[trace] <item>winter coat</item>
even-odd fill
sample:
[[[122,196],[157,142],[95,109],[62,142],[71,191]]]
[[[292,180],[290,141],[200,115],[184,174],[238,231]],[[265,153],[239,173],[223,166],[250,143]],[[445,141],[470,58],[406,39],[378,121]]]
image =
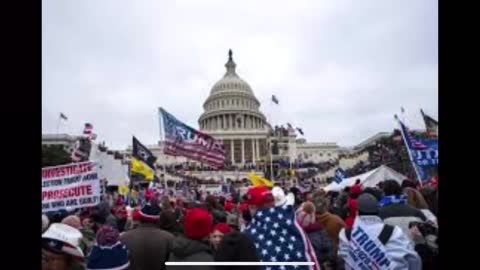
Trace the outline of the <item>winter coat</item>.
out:
[[[345,219],[345,223],[347,228],[352,228],[353,226],[354,221],[356,217],[358,208],[358,203],[357,199],[353,199],[349,198],[348,200],[349,214],[347,218]]]
[[[238,232],[233,232],[226,235],[221,242],[217,251],[215,255],[215,261],[219,262],[223,261],[238,262],[259,262],[260,260],[257,254],[257,251],[253,242],[245,234]],[[237,266],[233,267],[229,266],[217,266],[215,270],[227,270],[231,269],[240,270],[259,270],[264,269],[260,266]]]
[[[320,223],[314,223],[314,224],[307,226],[304,230],[307,234],[314,250],[317,258],[318,262],[322,265],[327,262],[333,263],[335,260],[335,254],[333,242],[329,237],[327,233],[323,227]]]
[[[330,238],[333,241],[334,251],[336,255],[338,247],[339,241],[339,234],[341,230],[345,227],[345,222],[338,216],[334,214],[327,212],[326,212],[322,214],[316,214],[316,221],[320,223],[324,228],[326,232]]]
[[[390,262],[390,269],[393,270],[422,270],[422,262],[412,243],[399,227],[394,226],[393,231],[388,241],[383,246],[386,256]],[[351,231],[351,239],[355,239],[362,246],[364,252],[373,252],[371,245],[371,239],[378,239],[379,236],[385,225],[378,216],[358,216]],[[345,229],[340,232],[340,242],[338,254],[345,262],[345,270],[355,269],[354,266],[348,264],[347,257],[348,259],[351,249],[350,242],[346,236]]]
[[[214,262],[213,251],[207,243],[196,240],[189,239],[182,236],[175,238],[173,242],[171,251],[169,261],[174,262]],[[197,270],[214,270],[214,266],[167,266],[166,269],[169,270],[192,270],[193,268]]]
[[[419,210],[407,205],[401,204],[390,204],[380,208],[379,213],[380,218],[382,218],[385,224],[393,225],[395,226],[399,226],[408,237],[412,240],[413,238],[410,232],[409,227],[410,222],[424,222],[428,220],[423,213]]]
[[[138,228],[124,233],[120,236],[120,241],[126,245],[130,252],[129,254],[130,258],[130,270],[162,270],[166,269],[165,263],[168,259],[174,237],[173,235],[161,229],[156,224],[140,224]]]

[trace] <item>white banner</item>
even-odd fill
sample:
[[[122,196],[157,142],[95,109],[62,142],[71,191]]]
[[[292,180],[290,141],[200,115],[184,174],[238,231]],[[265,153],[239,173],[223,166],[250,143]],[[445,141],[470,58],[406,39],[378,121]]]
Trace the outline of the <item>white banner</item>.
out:
[[[56,210],[68,208],[73,209],[94,206],[100,202],[100,181],[98,176],[96,162],[89,162],[76,163],[53,167],[42,168],[42,212],[56,211]]]

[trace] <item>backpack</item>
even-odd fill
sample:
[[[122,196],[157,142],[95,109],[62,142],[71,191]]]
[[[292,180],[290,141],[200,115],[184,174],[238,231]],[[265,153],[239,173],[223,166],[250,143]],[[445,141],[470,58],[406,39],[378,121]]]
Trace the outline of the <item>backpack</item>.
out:
[[[386,224],[385,224],[383,228],[378,237],[378,239],[384,246],[388,242],[394,230],[394,226],[393,226]],[[349,242],[351,239],[351,228],[346,228],[345,231],[346,236]]]

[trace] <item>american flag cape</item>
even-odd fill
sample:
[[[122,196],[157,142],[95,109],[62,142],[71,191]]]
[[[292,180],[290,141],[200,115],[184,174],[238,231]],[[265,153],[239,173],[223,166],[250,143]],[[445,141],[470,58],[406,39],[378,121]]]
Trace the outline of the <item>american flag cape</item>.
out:
[[[257,253],[262,262],[314,262],[314,266],[265,266],[264,270],[320,270],[316,256],[308,237],[295,219],[295,211],[292,205],[285,205],[272,208],[264,209],[257,211],[251,222],[243,232],[254,242]]]
[[[163,129],[165,137],[165,142],[164,153],[168,155],[178,156],[182,156],[201,162],[206,163],[215,168],[220,168],[224,166],[225,158],[225,151],[223,143],[216,140],[211,136],[194,129],[180,121],[160,107],[160,116],[163,121]]]

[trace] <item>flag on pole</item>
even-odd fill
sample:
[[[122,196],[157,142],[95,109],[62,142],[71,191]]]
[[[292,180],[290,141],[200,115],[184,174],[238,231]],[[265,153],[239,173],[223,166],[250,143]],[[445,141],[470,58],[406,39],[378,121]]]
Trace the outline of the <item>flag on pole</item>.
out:
[[[157,159],[149,149],[142,144],[140,142],[137,138],[133,136],[133,144],[132,155],[133,157],[149,166],[151,169],[155,170],[155,163],[156,159]]]
[[[428,135],[431,136],[435,137],[438,136],[438,122],[428,115],[424,113],[423,109],[421,109],[421,113],[423,117]]]
[[[278,105],[279,103],[279,102],[278,98],[274,95],[273,94],[271,99],[273,100],[271,101]]]
[[[90,155],[92,147],[92,140],[96,139],[96,134],[93,133],[93,127],[90,123],[86,123],[84,127],[83,134],[78,139],[75,144],[75,146],[71,156],[73,162],[81,162],[89,160]]]
[[[271,188],[273,188],[273,183],[269,180],[260,176],[257,175],[253,173],[250,173],[249,176],[249,178],[253,186],[265,186]]]
[[[429,176],[425,168],[429,166],[437,166],[439,153],[438,152],[438,140],[424,140],[415,138],[408,129],[403,122],[396,117],[396,119],[399,123],[403,139],[409,153],[410,158],[413,166],[418,177],[419,181],[424,181],[428,180]]]
[[[205,163],[215,168],[220,168],[224,166],[225,158],[225,151],[223,143],[217,140],[211,136],[195,129],[178,120],[171,114],[166,111],[162,108],[159,108],[160,117],[163,121],[163,129],[165,136],[165,144],[164,153],[168,155],[179,156],[183,156],[193,160]]]
[[[137,158],[132,158],[131,162],[131,166],[130,171],[132,174],[137,174],[142,176],[146,179],[149,180],[153,180],[154,178],[154,171],[148,166],[144,163],[136,159]]]
[[[296,129],[297,129],[299,133],[300,133],[303,137],[304,133],[302,129],[297,127]]]
[[[424,150],[428,148],[428,146],[424,144],[419,140],[417,140],[410,130],[406,127],[402,121],[398,120],[400,124],[401,128],[401,130],[403,133],[405,137],[405,143],[410,149],[417,150]]]
[[[66,121],[68,120],[68,117],[64,114],[60,112],[60,118]]]
[[[342,168],[338,168],[335,172],[334,181],[338,184],[340,184],[346,177],[346,173]]]
[[[84,129],[83,132],[84,135],[91,135],[93,132],[93,125],[89,123],[85,123]]]
[[[96,139],[96,135],[97,134],[93,133],[93,125],[90,123],[85,123],[83,132],[83,136],[91,140],[95,140]]]

